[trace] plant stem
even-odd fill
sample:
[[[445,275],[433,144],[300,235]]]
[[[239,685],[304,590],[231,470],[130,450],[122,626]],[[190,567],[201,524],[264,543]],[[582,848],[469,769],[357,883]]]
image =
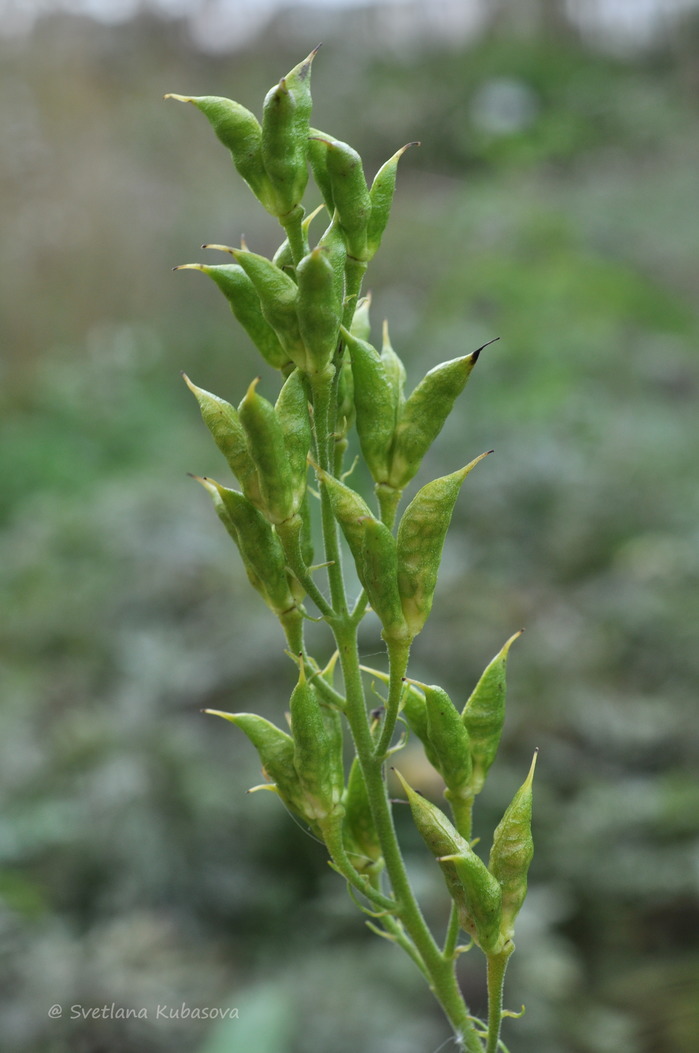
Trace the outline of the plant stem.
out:
[[[325,617],[335,638],[343,675],[346,702],[344,709],[365,783],[372,816],[381,847],[393,900],[381,899],[391,904],[392,921],[386,927],[394,938],[400,933],[400,943],[411,947],[410,955],[427,977],[431,990],[443,1009],[464,1049],[471,1053],[482,1053],[482,1044],[475,1030],[458,984],[453,954],[443,955],[426,923],[409,881],[396,833],[385,779],[384,760],[394,732],[410,647],[410,640],[387,639],[390,666],[389,692],[383,729],[375,750],[361,676],[357,637],[361,606],[348,613],[337,526],[326,485],[321,478],[319,484],[321,499],[321,521],[333,613]],[[331,473],[332,403],[336,395],[333,374],[329,372],[311,377],[315,439],[318,462],[324,472]],[[366,888],[347,858],[342,843],[338,844],[334,831],[331,851],[339,867],[354,887],[367,896]],[[364,267],[351,268],[348,294],[353,297],[352,308],[360,288]]]
[[[310,573],[304,562],[301,550],[301,522],[299,518],[298,523],[292,525],[290,521],[276,526],[277,533],[280,538],[289,567],[304,589],[324,617],[332,617],[334,613],[327,601],[314,582]],[[298,653],[298,649],[292,649],[293,653]]]
[[[385,712],[383,729],[375,751],[376,758],[380,761],[385,760],[395,729],[403,686],[403,679],[406,675],[410,649],[410,641],[389,639],[387,643],[389,658],[389,692]]]
[[[487,1044],[485,1053],[497,1053],[502,1019],[503,991],[505,972],[511,951],[487,957],[488,1014],[488,1033]]]
[[[303,208],[298,207],[293,209],[288,215],[280,218],[280,222],[286,233],[291,251],[294,265],[297,266],[307,251],[302,224],[304,213]]]
[[[443,957],[425,921],[410,884],[396,834],[385,782],[382,758],[375,755],[372,741],[361,678],[355,628],[347,620],[334,626],[345,683],[347,702],[346,712],[366,786],[372,814],[382,849],[387,873],[396,902],[395,912],[425,966],[431,989],[444,1010],[452,1026],[470,1053],[482,1053],[482,1048],[458,986],[453,959]]]
[[[456,905],[452,902],[443,952],[444,958],[453,958],[455,953],[460,927]]]
[[[328,564],[328,577],[330,588],[332,607],[336,616],[346,615],[347,609],[337,525],[332,509],[331,501],[324,482],[320,478],[319,485],[321,504],[321,516],[325,555],[325,560]],[[316,450],[320,467],[328,474],[332,474],[329,427],[331,398],[334,390],[333,381],[334,372],[315,375],[312,379],[313,407],[313,415],[316,443]]]

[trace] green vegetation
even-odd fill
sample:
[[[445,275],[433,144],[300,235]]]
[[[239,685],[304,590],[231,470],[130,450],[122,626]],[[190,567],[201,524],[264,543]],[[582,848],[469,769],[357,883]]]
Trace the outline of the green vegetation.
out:
[[[261,604],[252,605],[242,571],[193,495],[182,468],[217,474],[221,462],[195,419],[177,369],[232,400],[240,386],[228,378],[233,354],[242,385],[256,369],[253,347],[236,337],[211,285],[167,272],[198,239],[238,241],[241,223],[255,251],[274,252],[276,222],[249,228],[247,202],[202,127],[183,134],[159,98],[174,87],[254,99],[295,56],[272,54],[205,61],[161,24],[105,28],[52,22],[24,45],[3,43],[3,94],[20,136],[0,161],[13,261],[6,266],[2,462],[3,705],[2,728],[3,831],[0,888],[6,906],[2,963],[4,1040],[23,1053],[107,1046],[125,1053],[215,1049],[216,1034],[201,1022],[146,1028],[134,1021],[49,1021],[49,1005],[159,1002],[239,1006],[241,1019],[221,1024],[246,1053],[356,1049],[368,1043],[365,1005],[377,1010],[372,1049],[414,1052],[439,1045],[445,1032],[393,950],[364,940],[319,847],[268,806],[237,791],[260,780],[253,757],[198,710],[254,708],[273,720],[289,666]],[[536,851],[509,976],[508,1008],[528,1010],[515,1026],[522,1053],[693,1053],[699,1035],[696,852],[698,832],[696,693],[699,661],[691,630],[697,580],[695,395],[698,385],[694,177],[699,114],[679,69],[621,65],[564,50],[569,61],[500,45],[399,66],[368,60],[359,84],[344,63],[337,110],[321,120],[351,142],[370,142],[369,173],[409,137],[424,140],[403,171],[391,226],[375,264],[374,318],[391,317],[391,339],[406,361],[410,391],[427,369],[497,336],[459,419],[448,422],[440,439],[440,470],[429,453],[415,485],[464,463],[464,449],[497,449],[455,513],[431,622],[414,646],[414,675],[463,698],[513,626],[522,625],[508,724],[475,834],[489,836],[520,781],[532,745],[539,745]],[[530,83],[540,117],[515,134],[468,133],[472,94],[492,76]],[[438,918],[444,881],[432,877],[415,834],[413,870],[434,892],[430,917]],[[481,982],[465,955],[462,985],[475,1012],[485,1008]],[[321,1013],[317,992],[340,957],[345,963]],[[373,124],[357,103],[370,92],[386,123]],[[424,102],[399,126],[408,84]],[[249,1031],[261,999],[276,1007],[265,1024]],[[567,129],[568,147],[552,149],[546,126]],[[426,772],[416,753],[406,778],[425,787]],[[447,94],[456,122],[438,127]],[[411,839],[407,808],[400,834]]]

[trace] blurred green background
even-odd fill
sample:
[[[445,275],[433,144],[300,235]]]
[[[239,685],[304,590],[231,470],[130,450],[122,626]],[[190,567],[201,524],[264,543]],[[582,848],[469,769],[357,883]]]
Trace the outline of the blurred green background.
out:
[[[2,245],[1,649],[0,988],[3,1049],[27,1053],[432,1053],[449,1034],[420,979],[394,949],[368,934],[321,850],[266,794],[244,795],[260,778],[253,752],[235,731],[199,714],[202,708],[255,709],[278,720],[295,676],[280,632],[245,582],[235,552],[187,471],[227,476],[178,371],[236,403],[261,365],[212,284],[171,266],[201,258],[201,242],[237,243],[242,231],[254,251],[272,253],[281,236],[242,186],[200,114],[161,100],[164,92],[228,95],[259,111],[264,91],[323,38],[326,43],[314,66],[315,123],[360,148],[370,176],[403,142],[422,140],[403,160],[393,220],[370,274],[376,338],[385,315],[413,385],[430,366],[500,336],[486,353],[416,483],[454,469],[492,445],[497,453],[469,479],[456,510],[431,623],[415,644],[413,672],[464,700],[484,666],[512,632],[527,627],[511,656],[507,733],[476,820],[485,842],[538,745],[534,862],[505,1001],[527,1015],[504,1028],[511,1053],[695,1053],[699,1046],[699,723],[697,418],[699,87],[699,22],[690,16],[632,55],[593,47],[548,3],[531,23],[502,17],[464,43],[391,36],[379,10],[282,14],[243,47],[207,51],[196,45],[185,21],[145,14],[108,26],[77,15],[44,13],[25,34],[0,37]],[[412,873],[436,926],[444,920],[444,888],[400,813]],[[474,1011],[484,1011],[482,969],[476,951],[463,958],[463,985]],[[238,1019],[218,1023],[182,1018],[181,1006],[238,1008]],[[381,662],[381,643],[370,627],[361,644],[369,665]],[[148,1008],[149,1020],[117,1019],[117,1008]],[[262,392],[272,398],[277,379],[263,366]],[[413,778],[429,789],[428,774],[413,757]],[[107,1009],[94,1020],[70,1007]],[[181,1015],[155,1020],[158,1004]]]

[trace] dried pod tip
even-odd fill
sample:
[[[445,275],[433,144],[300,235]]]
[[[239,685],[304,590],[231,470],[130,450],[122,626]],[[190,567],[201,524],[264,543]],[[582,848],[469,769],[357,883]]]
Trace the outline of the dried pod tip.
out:
[[[477,361],[481,352],[488,346],[498,341],[499,341],[500,337],[496,337],[485,343],[485,344],[478,348],[469,356],[472,360],[474,365]]]

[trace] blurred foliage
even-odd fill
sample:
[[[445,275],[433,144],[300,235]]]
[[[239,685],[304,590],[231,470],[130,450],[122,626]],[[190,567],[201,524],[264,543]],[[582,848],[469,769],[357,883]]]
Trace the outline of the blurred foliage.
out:
[[[267,38],[233,57],[198,54],[178,24],[142,19],[109,29],[81,19],[46,17],[25,41],[0,41],[4,123],[0,181],[5,206],[0,571],[5,612],[0,637],[4,701],[0,718],[3,806],[0,834],[0,961],[4,1043],[19,1053],[221,1053],[315,1053],[325,1049],[412,1053],[438,1047],[445,1030],[408,963],[367,934],[319,850],[265,794],[243,795],[260,777],[246,744],[198,714],[206,706],[280,712],[294,678],[279,634],[253,595],[205,500],[183,473],[223,471],[177,371],[237,402],[259,364],[212,286],[167,268],[198,256],[201,241],[235,242],[243,229],[253,250],[271,252],[279,239],[272,223],[252,227],[247,194],[195,112],[159,101],[165,91],[226,94],[255,107],[266,87],[306,49]],[[698,214],[695,199],[699,113],[691,77],[661,54],[629,65],[578,50],[569,42],[487,40],[468,50],[400,55],[344,54],[338,29],[316,65],[317,121],[357,144],[372,171],[403,141],[423,139],[402,168],[395,216],[373,271],[375,332],[384,314],[414,382],[431,366],[496,336],[416,485],[494,445],[497,453],[469,481],[457,509],[431,623],[415,646],[414,676],[441,682],[458,702],[512,630],[527,627],[511,658],[506,749],[480,806],[483,831],[493,826],[540,745],[532,889],[520,924],[507,1003],[528,1013],[509,1033],[519,1053],[693,1053],[699,1043],[699,741],[696,712],[699,654],[693,640],[699,560],[696,467]],[[399,808],[415,880],[437,925],[444,907],[440,881]],[[239,1007],[238,1021],[153,1021],[155,1004]],[[69,1006],[150,1006],[150,1021],[70,1019]],[[484,1006],[479,964],[464,955],[463,982],[476,1012]],[[429,791],[429,774],[410,752],[401,767]],[[366,659],[376,665],[379,638],[366,634]],[[67,1007],[60,1023],[46,1016],[54,1002]]]

